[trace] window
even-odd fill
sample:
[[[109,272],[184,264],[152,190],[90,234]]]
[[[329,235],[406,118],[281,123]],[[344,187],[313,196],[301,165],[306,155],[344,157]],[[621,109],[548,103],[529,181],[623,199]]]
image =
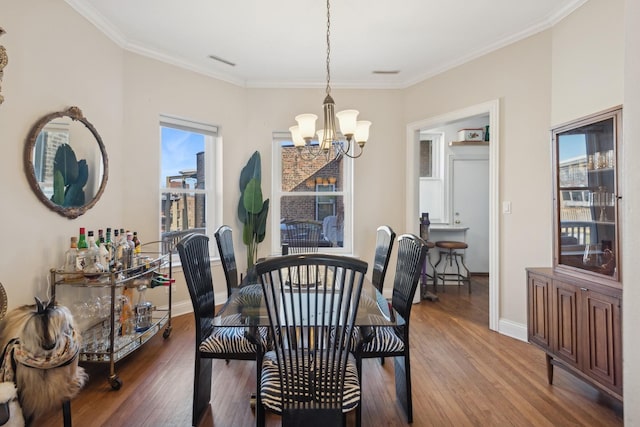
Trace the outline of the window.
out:
[[[221,198],[217,198],[215,194],[222,194],[219,190],[220,180],[216,180],[216,170],[220,170],[219,160],[221,156],[217,152],[221,144],[217,135],[217,127],[168,116],[160,116],[161,163],[160,188],[161,203],[160,207],[161,237],[163,241],[169,239],[174,243],[185,235],[194,232],[212,235],[219,221],[221,209]]]
[[[325,156],[321,155],[312,160],[305,160],[299,156],[288,133],[274,134],[272,194],[272,253],[280,253],[282,244],[288,242],[286,225],[287,221],[302,220],[316,221],[321,224],[322,231],[318,245],[322,252],[350,253],[352,249],[351,227],[352,219],[352,168],[353,160],[345,156],[335,159],[333,155],[328,161]]]
[[[445,182],[443,174],[444,169],[443,165],[444,157],[444,133],[435,130],[429,131],[424,130],[419,132],[418,136],[419,150],[419,213],[428,212],[432,224],[443,223],[449,222],[446,209],[447,204],[445,198]]]
[[[420,177],[430,178],[433,177],[433,141],[429,139],[430,140],[420,140]]]

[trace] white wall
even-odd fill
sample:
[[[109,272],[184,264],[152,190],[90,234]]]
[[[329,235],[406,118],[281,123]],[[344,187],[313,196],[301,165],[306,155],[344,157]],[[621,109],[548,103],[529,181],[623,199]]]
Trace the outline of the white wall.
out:
[[[500,99],[500,129],[491,129],[491,134],[500,133],[500,200],[511,200],[513,214],[500,217],[500,316],[523,329],[526,323],[526,288],[525,267],[551,265],[551,171],[548,136],[550,106],[551,34],[546,31],[418,84],[405,91],[405,115],[407,124],[445,114],[495,99]]]
[[[123,83],[122,74],[123,52],[84,19],[75,13],[61,0],[0,1],[0,25],[8,32],[0,38],[0,43],[6,48],[9,62],[4,71],[2,90],[5,101],[0,106],[0,138],[3,152],[0,158],[0,181],[2,185],[2,199],[0,213],[0,234],[3,244],[0,259],[0,281],[6,289],[10,307],[34,302],[34,296],[45,297],[47,293],[49,268],[61,265],[63,252],[69,246],[69,236],[77,235],[80,225],[90,229],[123,224],[122,200],[123,177],[118,171],[122,163],[123,113]],[[102,136],[113,168],[105,193],[95,207],[78,220],[69,220],[47,209],[35,196],[28,184],[23,167],[23,149],[30,129],[42,116],[77,105]]]
[[[637,142],[640,138],[640,86],[637,81],[640,73],[640,32],[638,21],[640,17],[640,2],[636,0],[626,0],[624,14],[625,20],[626,50],[624,76],[623,138],[625,143],[622,165],[625,171],[621,181],[625,191],[623,214],[623,262],[622,279],[624,284],[623,299],[623,358],[624,416],[625,426],[640,426],[640,367],[637,362],[640,358],[640,345],[637,339],[638,334],[635,326],[640,324],[640,311],[637,306],[640,299],[640,286],[636,283],[640,273],[640,265],[637,261],[637,255],[640,251],[640,239],[634,238],[640,228],[640,200],[637,196],[640,185],[640,170],[637,166],[637,161],[640,157],[640,146]]]
[[[551,125],[556,125],[621,104],[623,99],[624,34],[623,17],[624,0],[590,0],[558,24],[552,28],[552,84]]]

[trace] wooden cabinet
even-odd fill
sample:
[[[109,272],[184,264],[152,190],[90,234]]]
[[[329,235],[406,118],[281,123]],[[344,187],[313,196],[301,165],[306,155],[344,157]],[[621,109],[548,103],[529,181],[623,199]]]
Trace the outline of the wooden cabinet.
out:
[[[564,368],[618,399],[622,401],[622,353],[621,316],[622,290],[614,288],[555,272],[552,268],[528,268],[527,272],[528,288],[528,341],[544,350],[547,355],[547,370],[549,383],[553,384],[553,366],[559,366]]]
[[[621,197],[618,162],[618,150],[621,139],[622,119],[621,106],[559,126],[552,130],[554,227],[554,249],[553,268],[527,268],[528,298],[528,340],[545,351],[547,356],[547,371],[549,383],[553,383],[553,366],[560,366],[622,401],[622,334],[621,313],[622,295],[618,201]]]

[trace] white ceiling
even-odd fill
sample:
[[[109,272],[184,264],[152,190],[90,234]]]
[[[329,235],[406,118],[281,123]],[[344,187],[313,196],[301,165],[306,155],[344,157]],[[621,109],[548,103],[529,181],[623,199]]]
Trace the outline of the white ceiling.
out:
[[[326,84],[326,1],[319,0],[65,0],[77,11],[123,48],[245,87],[319,87]],[[588,0],[334,0],[331,6],[331,87],[368,88],[403,88],[552,26]],[[210,54],[236,64],[232,66],[211,59]],[[400,71],[396,74],[374,74],[373,71]]]

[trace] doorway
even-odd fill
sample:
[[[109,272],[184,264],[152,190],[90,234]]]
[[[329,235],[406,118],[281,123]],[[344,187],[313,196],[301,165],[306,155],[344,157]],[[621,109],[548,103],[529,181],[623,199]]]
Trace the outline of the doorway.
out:
[[[407,196],[405,228],[419,234],[419,223],[416,219],[420,216],[419,175],[419,163],[420,131],[426,129],[433,129],[443,124],[459,121],[466,118],[489,114],[489,126],[492,131],[489,145],[488,166],[489,171],[488,194],[489,206],[488,211],[489,233],[488,239],[489,273],[489,326],[491,330],[499,331],[499,211],[498,207],[499,201],[499,100],[491,101],[416,122],[407,125],[407,156],[406,160],[407,168],[406,176]]]

